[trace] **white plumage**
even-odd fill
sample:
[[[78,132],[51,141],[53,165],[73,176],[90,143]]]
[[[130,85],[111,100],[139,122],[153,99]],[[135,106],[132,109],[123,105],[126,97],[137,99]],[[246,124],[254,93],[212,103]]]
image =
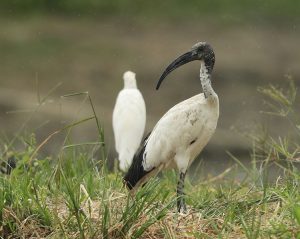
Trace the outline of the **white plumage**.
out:
[[[113,114],[113,128],[115,140],[115,146],[117,153],[118,151],[119,166],[122,171],[126,171],[131,164],[134,154],[138,148],[142,139],[144,132],[146,121],[146,110],[145,103],[143,97],[141,93],[137,88],[135,73],[128,71],[123,74],[124,84],[124,88],[119,92],[114,109]]]
[[[215,60],[215,56],[213,50],[209,44],[200,42],[194,45],[191,50],[179,57],[168,66],[162,75],[157,85],[157,89],[168,74],[177,68],[193,60],[200,60],[201,64],[200,69],[200,80],[204,92],[188,99],[172,107],[158,122],[149,136],[145,139],[144,143],[135,156],[133,162],[124,179],[129,189],[134,191],[140,185],[146,182],[147,178],[165,168],[174,168],[178,170],[180,175],[177,187],[177,193],[178,197],[177,202],[178,211],[185,212],[186,208],[183,191],[186,172],[188,168],[206,145],[214,133],[216,128],[219,116],[219,100],[211,85],[211,75]]]
[[[219,102],[216,94],[213,99],[207,100],[203,93],[186,100],[174,106],[159,120],[148,139],[146,142],[146,146],[144,154],[143,166],[146,171],[149,171],[161,165],[165,168],[175,168],[184,173],[208,142],[215,131],[217,124],[219,113]]]

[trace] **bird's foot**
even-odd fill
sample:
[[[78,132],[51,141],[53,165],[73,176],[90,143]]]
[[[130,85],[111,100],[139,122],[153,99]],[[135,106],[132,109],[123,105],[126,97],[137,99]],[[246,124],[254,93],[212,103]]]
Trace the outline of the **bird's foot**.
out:
[[[185,203],[181,201],[180,202],[178,206],[178,213],[183,214],[187,214],[187,208]]]

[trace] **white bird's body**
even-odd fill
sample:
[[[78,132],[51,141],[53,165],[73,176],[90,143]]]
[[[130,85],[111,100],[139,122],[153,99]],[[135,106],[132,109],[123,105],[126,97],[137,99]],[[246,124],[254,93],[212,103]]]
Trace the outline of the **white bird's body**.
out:
[[[113,128],[115,139],[115,147],[118,154],[119,164],[121,171],[126,171],[131,164],[134,154],[138,148],[142,139],[144,132],[146,121],[146,109],[144,100],[141,92],[137,89],[135,77],[134,73],[129,71],[124,73],[124,88],[119,92],[114,109],[113,114]]]
[[[199,94],[174,106],[159,120],[146,142],[146,146],[144,154],[143,167],[147,171],[157,168],[161,165],[165,168],[175,168],[183,172],[187,169],[202,150],[214,133],[216,128],[219,115],[219,102],[216,94],[214,99],[206,100],[204,94]]]
[[[211,74],[215,61],[215,57],[212,47],[206,43],[199,42],[193,46],[190,51],[182,55],[172,62],[166,69],[159,80],[156,89],[158,89],[161,83],[170,72],[179,67],[193,60],[200,60],[200,81],[204,92],[177,104],[168,111],[157,123],[150,135],[145,139],[143,144],[136,153],[132,164],[124,178],[128,188],[134,192],[137,187],[145,182],[151,176],[161,170],[167,168],[176,168],[179,172],[179,180],[177,186],[177,203],[178,211],[186,211],[183,188],[184,188],[184,181],[187,170],[193,161],[201,152],[213,135],[217,126],[219,115],[219,100],[217,95],[213,89],[211,83]]]

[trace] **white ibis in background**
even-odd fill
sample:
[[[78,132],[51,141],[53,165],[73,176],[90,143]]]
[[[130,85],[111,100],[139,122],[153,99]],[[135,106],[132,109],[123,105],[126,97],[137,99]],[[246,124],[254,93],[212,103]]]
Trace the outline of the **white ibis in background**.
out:
[[[145,183],[150,176],[165,168],[176,168],[179,172],[179,179],[177,187],[177,207],[179,212],[186,212],[186,206],[183,192],[185,176],[188,168],[206,145],[214,133],[216,128],[219,115],[219,102],[218,97],[211,85],[211,76],[215,61],[215,55],[211,46],[207,43],[199,42],[192,47],[190,51],[180,56],[166,68],[159,80],[156,89],[159,89],[160,85],[167,75],[175,69],[189,62],[196,60],[200,60],[200,81],[204,92],[194,96],[172,107],[157,123],[150,135],[145,139],[143,144],[136,153],[132,164],[124,178],[125,183],[130,190],[134,192],[137,187]]]
[[[137,88],[135,73],[130,71],[126,71],[123,76],[124,82],[124,88],[119,92],[114,109],[113,114],[113,128],[115,140],[115,146],[117,153],[118,151],[119,166],[122,171],[126,172],[132,162],[133,157],[139,146],[141,142],[144,132],[146,121],[146,110],[145,103],[143,97],[141,93]]]

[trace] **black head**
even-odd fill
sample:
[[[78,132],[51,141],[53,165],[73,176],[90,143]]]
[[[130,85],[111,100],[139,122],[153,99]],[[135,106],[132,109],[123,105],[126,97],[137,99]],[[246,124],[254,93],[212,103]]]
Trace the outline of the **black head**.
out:
[[[215,60],[215,56],[214,52],[212,48],[208,43],[204,42],[198,42],[192,47],[190,51],[180,56],[171,63],[165,70],[161,76],[157,84],[156,89],[159,89],[160,85],[167,75],[177,68],[187,63],[195,60],[199,60],[204,62],[205,66],[207,69],[208,74],[211,74],[212,71],[214,66]]]

